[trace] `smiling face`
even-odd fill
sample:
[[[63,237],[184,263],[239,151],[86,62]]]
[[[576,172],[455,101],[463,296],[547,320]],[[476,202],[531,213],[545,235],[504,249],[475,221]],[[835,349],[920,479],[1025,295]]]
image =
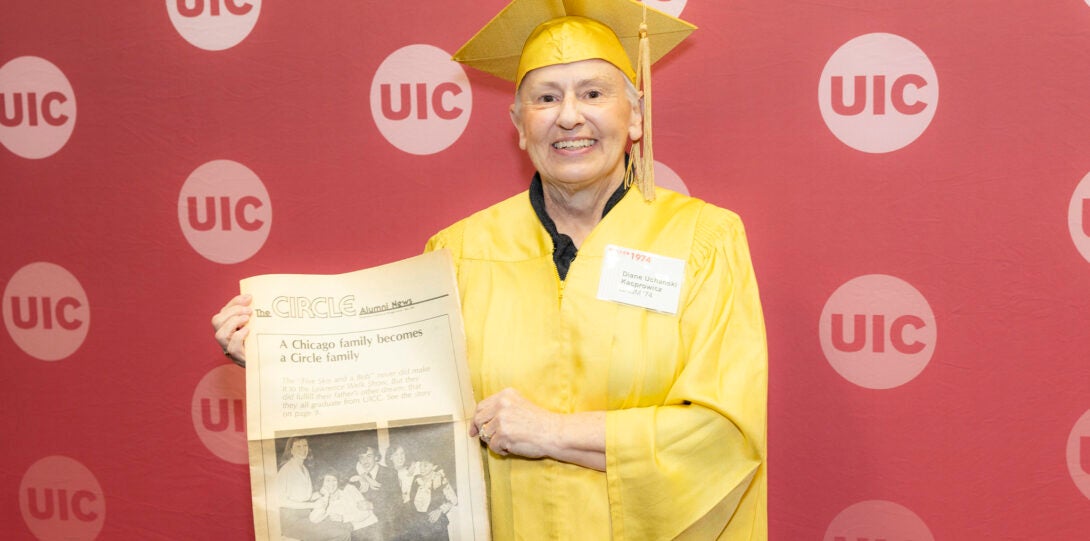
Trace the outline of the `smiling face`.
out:
[[[358,463],[365,471],[369,471],[377,462],[377,457],[373,448],[367,447],[363,453],[359,454],[358,459]]]
[[[339,482],[336,476],[329,474],[323,475],[320,491],[323,495],[328,495],[333,494],[337,490]]]
[[[623,178],[625,150],[630,142],[642,137],[641,114],[629,98],[625,75],[614,66],[602,60],[586,60],[578,62],[548,66],[530,71],[522,81],[511,110],[511,116],[519,135],[519,145],[528,155],[545,183],[577,190]]]
[[[429,475],[435,470],[435,466],[430,462],[426,460],[422,460],[419,464],[420,471],[421,475]]]
[[[406,460],[405,452],[403,448],[399,446],[396,446],[390,456],[390,460],[393,466],[398,469],[402,468],[405,464]]]

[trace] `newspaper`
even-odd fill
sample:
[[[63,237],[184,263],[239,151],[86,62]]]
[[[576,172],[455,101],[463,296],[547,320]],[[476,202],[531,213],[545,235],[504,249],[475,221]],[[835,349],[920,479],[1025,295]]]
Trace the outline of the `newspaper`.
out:
[[[450,254],[441,250],[379,267],[338,275],[262,275],[241,280],[241,291],[252,295],[253,314],[246,343],[247,429],[256,539],[278,541],[427,539],[490,540],[480,446],[467,432],[475,406],[465,356],[465,339]]]

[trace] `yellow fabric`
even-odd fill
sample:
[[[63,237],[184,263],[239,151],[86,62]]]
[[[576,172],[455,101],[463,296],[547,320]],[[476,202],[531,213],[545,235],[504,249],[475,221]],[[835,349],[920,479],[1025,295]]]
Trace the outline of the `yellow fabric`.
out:
[[[613,31],[627,55],[629,66],[635,66],[638,58],[640,25],[646,12],[646,21],[651,41],[649,62],[654,63],[685,39],[696,27],[691,24],[646,6],[637,0],[514,0],[483,27],[453,55],[453,59],[509,81],[522,81],[519,65],[527,40],[538,26],[553,19],[568,16],[584,17],[602,23]],[[559,60],[548,64],[543,64],[534,67],[570,62],[575,60]],[[633,70],[618,66],[632,78]],[[583,56],[582,60],[599,56]]]
[[[529,460],[486,453],[494,539],[651,540],[675,538],[749,540],[766,540],[766,418],[767,354],[762,313],[742,223],[733,213],[661,188],[655,200],[647,203],[632,189],[586,238],[564,282],[560,282],[551,258],[552,242],[535,216],[525,192],[450,226],[430,240],[426,249],[450,248],[456,262],[474,391],[478,400],[511,386],[542,407],[559,412],[607,410],[607,473],[550,460]],[[686,262],[679,314],[672,316],[595,299],[603,255],[607,243],[682,259]]]
[[[538,26],[528,38],[522,52],[515,80],[516,89],[529,71],[543,67],[592,59],[605,60],[618,68],[635,84],[636,73],[625,51],[615,34],[606,26],[596,21],[581,17],[567,16],[550,20]]]

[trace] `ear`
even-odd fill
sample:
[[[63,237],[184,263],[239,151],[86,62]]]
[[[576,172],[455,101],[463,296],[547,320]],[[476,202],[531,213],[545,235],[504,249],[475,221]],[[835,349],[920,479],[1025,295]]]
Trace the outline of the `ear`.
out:
[[[637,106],[632,107],[630,118],[629,133],[630,140],[634,142],[640,140],[643,135],[643,108],[644,104],[642,91],[641,90]]]
[[[523,126],[521,120],[516,112],[516,107],[513,102],[509,108],[509,112],[511,120],[518,133],[518,145],[521,150],[525,151],[527,147],[527,143]],[[515,100],[519,99],[517,95]]]

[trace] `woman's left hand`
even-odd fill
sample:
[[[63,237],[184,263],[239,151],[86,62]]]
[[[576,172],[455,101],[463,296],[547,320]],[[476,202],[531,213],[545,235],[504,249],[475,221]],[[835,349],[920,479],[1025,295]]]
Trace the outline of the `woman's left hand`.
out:
[[[546,410],[534,404],[525,398],[515,389],[507,388],[483,400],[477,406],[469,436],[480,436],[482,441],[494,452],[500,455],[512,454],[530,458],[540,458],[551,455],[549,446],[553,444],[553,436],[558,430],[561,421],[558,414]]]

